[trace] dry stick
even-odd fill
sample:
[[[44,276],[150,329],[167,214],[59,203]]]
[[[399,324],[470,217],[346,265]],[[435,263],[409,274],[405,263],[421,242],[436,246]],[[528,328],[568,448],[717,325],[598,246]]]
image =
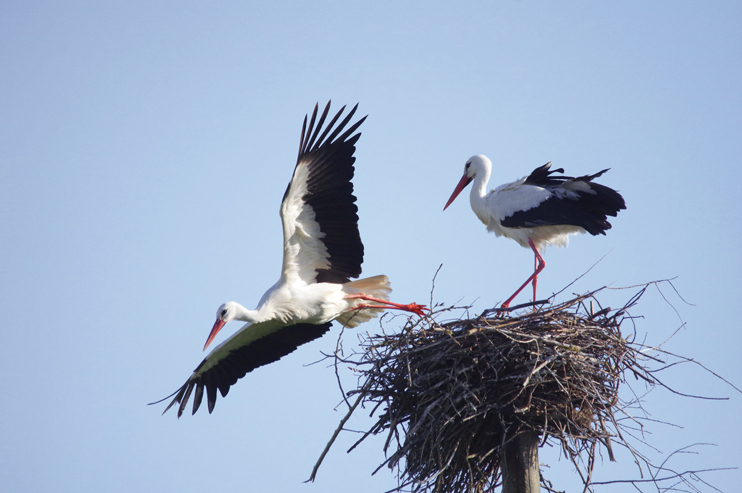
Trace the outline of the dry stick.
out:
[[[697,479],[697,475],[700,473],[733,470],[739,469],[736,467],[725,467],[721,468],[714,468],[694,470],[688,470],[681,473],[675,473],[671,475],[659,478],[657,477],[653,477],[649,479],[634,479],[602,481],[594,481],[592,485],[606,485],[628,483],[632,485],[642,483],[657,483],[674,479],[682,478],[682,477],[690,475]]]
[[[344,391],[338,370],[338,362],[340,359],[337,355],[342,353],[342,336],[345,330],[345,326],[341,325],[341,329],[337,339],[336,346],[334,362],[334,368],[336,379],[342,395],[343,399],[348,407],[350,408],[351,406],[348,400]]]
[[[432,282],[430,294],[430,303],[431,310],[435,307],[434,302],[433,296],[434,296],[435,285],[435,281],[437,277],[438,274],[442,268],[443,264],[440,264],[435,273],[433,277]]]
[[[314,482],[319,468],[324,459],[335,440],[354,411],[361,402],[365,394],[366,387],[364,387],[355,402],[350,408],[348,412],[340,422],[339,425],[328,442],[325,448],[314,466],[309,479],[304,482]]]
[[[543,299],[545,300],[541,300],[520,304],[515,306],[503,308],[499,307],[492,308],[484,310],[480,317],[484,318],[491,313],[499,313],[497,314],[509,313],[516,310],[527,307],[546,304],[550,301],[547,299]]]
[[[586,275],[606,257],[610,254],[612,250],[609,250],[605,255],[598,260],[589,268],[582,274],[576,278],[574,280],[559,291],[553,294],[551,298],[554,298],[563,292],[582,278]]]

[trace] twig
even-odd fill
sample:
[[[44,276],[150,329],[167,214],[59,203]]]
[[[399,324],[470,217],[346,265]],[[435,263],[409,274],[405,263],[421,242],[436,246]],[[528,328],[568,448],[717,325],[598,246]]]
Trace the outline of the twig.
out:
[[[304,482],[314,482],[317,472],[329,450],[346,423],[348,421],[355,410],[362,401],[365,396],[365,392],[362,391],[358,396],[355,402],[349,409],[347,413],[340,422],[338,426],[322,452],[319,458],[314,466],[309,479]]]

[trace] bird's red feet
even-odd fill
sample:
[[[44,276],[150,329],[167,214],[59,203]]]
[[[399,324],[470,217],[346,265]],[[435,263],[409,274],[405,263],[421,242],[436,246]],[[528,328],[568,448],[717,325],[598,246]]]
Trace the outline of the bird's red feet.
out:
[[[424,311],[431,312],[425,305],[420,305],[416,303],[411,303],[406,305],[402,305],[396,308],[405,310],[416,314],[421,317],[427,315]]]

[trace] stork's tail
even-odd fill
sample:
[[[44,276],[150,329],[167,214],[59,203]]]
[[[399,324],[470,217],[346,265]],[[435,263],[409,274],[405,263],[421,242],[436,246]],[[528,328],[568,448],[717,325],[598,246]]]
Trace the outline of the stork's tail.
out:
[[[388,300],[392,290],[387,276],[382,275],[351,281],[343,284],[343,289],[348,295],[363,294],[376,298]],[[378,316],[385,310],[381,309],[370,309],[366,308],[359,310],[351,310],[339,316],[336,320],[347,327],[353,328],[360,324]],[[359,305],[363,302],[359,298]]]
[[[616,217],[618,212],[626,208],[624,198],[616,190],[592,181],[604,174],[608,168],[592,175],[587,175],[574,178],[564,176],[565,181],[553,190],[560,199],[558,206],[553,206],[550,211],[570,220],[565,223],[582,228],[592,235],[605,234],[605,231],[611,228],[611,224],[607,221],[607,216]]]
[[[606,186],[591,181],[609,170],[603,170],[593,175],[575,178],[574,182],[584,182],[591,190],[587,193],[579,193],[578,206],[590,217],[585,223],[580,225],[592,235],[605,234],[605,231],[611,228],[611,224],[607,220],[607,216],[616,217],[619,211],[626,209],[624,198],[615,190]]]

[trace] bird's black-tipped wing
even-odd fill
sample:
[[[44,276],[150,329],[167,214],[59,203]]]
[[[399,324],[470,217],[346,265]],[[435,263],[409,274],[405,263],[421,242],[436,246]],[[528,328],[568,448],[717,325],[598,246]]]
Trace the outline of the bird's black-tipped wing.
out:
[[[354,133],[367,117],[362,118],[348,126],[357,109],[357,105],[338,123],[346,107],[342,107],[325,126],[330,107],[329,102],[319,117],[317,105],[308,124],[306,116],[303,125],[298,158],[292,179],[286,190],[281,207],[281,214],[284,230],[284,249],[283,272],[287,277],[297,275],[305,282],[328,282],[343,283],[360,276],[364,250],[359,231],[356,198],[353,194],[354,157],[355,145],[361,134]]]
[[[545,188],[559,186],[565,181],[574,178],[563,175],[559,176],[551,176],[557,173],[564,173],[564,168],[559,168],[554,170],[550,170],[551,162],[547,162],[547,163],[535,169],[526,179],[523,183],[526,185],[533,185]]]
[[[182,387],[172,395],[152,404],[174,397],[163,413],[179,403],[177,417],[182,416],[192,393],[193,397],[192,414],[197,411],[206,392],[209,414],[213,411],[217,397],[217,389],[225,398],[231,386],[248,373],[257,368],[274,362],[297,349],[301,345],[322,336],[330,329],[331,322],[319,325],[299,324],[282,327],[271,332],[274,327],[266,326],[264,331],[258,324],[253,324],[249,330],[242,330],[213,350],[201,363]],[[251,339],[245,344],[245,336]]]
[[[626,208],[624,199],[617,191],[592,181],[608,171],[607,169],[591,175],[572,177],[561,175],[554,176],[554,173],[564,173],[563,169],[550,170],[551,163],[547,163],[533,171],[523,182],[524,187],[531,185],[545,189],[543,195],[533,194],[537,202],[527,207],[522,207],[501,219],[502,226],[513,228],[524,228],[557,225],[568,225],[581,227],[592,235],[603,234],[612,226],[607,220],[607,216],[616,216],[618,211]]]

